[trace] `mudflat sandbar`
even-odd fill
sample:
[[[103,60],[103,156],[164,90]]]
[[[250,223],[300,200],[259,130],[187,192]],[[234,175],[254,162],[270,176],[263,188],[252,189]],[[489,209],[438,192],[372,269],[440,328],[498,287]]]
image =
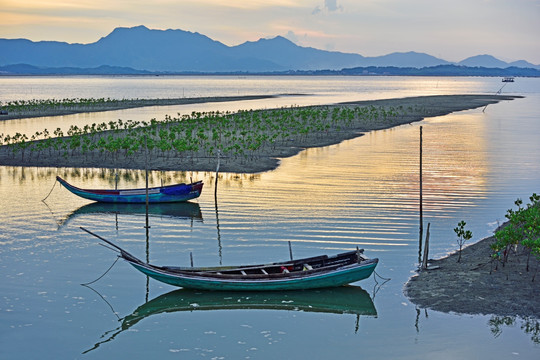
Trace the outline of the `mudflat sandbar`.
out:
[[[339,143],[344,140],[357,137],[369,131],[384,129],[419,121],[425,118],[445,115],[453,112],[483,107],[502,101],[515,99],[520,96],[480,95],[453,95],[425,96],[351,102],[321,106],[304,107],[304,109],[323,109],[330,114],[336,109],[354,109],[368,107],[382,111],[385,115],[374,119],[358,116],[349,120],[346,127],[334,127],[329,131],[318,131],[312,127],[299,136],[289,136],[285,139],[267,144],[248,156],[233,156],[225,154],[220,158],[222,172],[247,173],[256,173],[271,170],[279,166],[279,159],[294,155],[306,148],[326,146]],[[83,167],[141,169],[145,168],[145,157],[139,153],[129,155],[119,150],[112,157],[110,153],[98,150],[89,151],[69,150],[69,155],[61,149],[34,152],[26,150],[26,155],[15,150],[11,146],[0,146],[0,165],[51,167]],[[194,171],[216,171],[216,156],[209,156],[207,151],[202,149],[185,153],[164,153],[154,148],[148,152],[148,170]],[[336,122],[329,114],[326,118],[317,120],[330,128]],[[111,131],[105,131],[99,134],[91,135],[106,138],[111,135]],[[257,135],[271,135],[267,130],[256,130]],[[235,123],[233,118],[230,124],[231,128],[243,126]],[[223,138],[223,148],[232,146]],[[211,129],[205,129],[206,136],[212,136]],[[113,133],[115,137],[122,137],[122,131]],[[252,110],[262,113],[270,110]],[[70,140],[66,136],[65,143]],[[158,100],[163,104],[164,100]],[[131,104],[133,108],[137,104]]]
[[[492,256],[494,252],[489,246],[497,241],[493,236],[481,240],[463,249],[461,261],[457,263],[458,257],[457,252],[443,258],[429,261],[429,266],[434,270],[423,270],[409,280],[405,287],[405,293],[412,302],[421,308],[427,308],[438,311],[455,313],[529,317],[540,318],[540,261],[531,254],[528,272],[526,267],[528,251],[520,246],[516,248],[508,258],[508,262],[504,265]]]

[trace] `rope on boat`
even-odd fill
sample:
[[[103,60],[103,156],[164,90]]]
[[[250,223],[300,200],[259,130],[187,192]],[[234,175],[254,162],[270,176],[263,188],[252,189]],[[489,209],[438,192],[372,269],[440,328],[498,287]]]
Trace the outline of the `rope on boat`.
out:
[[[121,254],[121,252],[119,250],[112,247],[108,246],[104,244],[99,243],[99,245],[104,247],[108,249]]]
[[[93,281],[86,283],[80,284],[83,286],[87,286],[94,283],[98,281],[108,273],[116,263],[121,256],[117,256],[117,257],[113,263],[105,273],[104,273],[99,277]]]
[[[58,180],[56,179],[54,183],[52,188],[51,189],[49,193],[45,198],[40,201],[44,202],[45,202],[45,200],[49,197],[53,190]]]

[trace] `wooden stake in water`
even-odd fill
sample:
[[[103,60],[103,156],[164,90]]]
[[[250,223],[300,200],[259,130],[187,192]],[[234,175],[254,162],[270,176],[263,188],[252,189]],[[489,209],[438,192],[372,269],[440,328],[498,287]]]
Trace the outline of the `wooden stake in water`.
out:
[[[292,262],[293,258],[292,249],[291,243],[292,242],[288,241],[290,255],[290,259]]]
[[[146,229],[150,228],[149,227],[149,215],[148,217],[149,209],[149,202],[148,181],[148,153],[147,140],[147,136],[145,136],[145,171],[146,187],[145,185],[146,193],[146,202],[145,200],[146,206]]]
[[[215,190],[214,194],[215,196],[215,201],[217,204],[217,192],[218,182],[220,163],[220,150],[217,150],[217,165],[216,169]]]
[[[423,227],[423,185],[422,170],[423,166],[422,162],[423,154],[423,146],[422,131],[423,127],[420,125],[420,135],[419,158],[419,262],[420,260],[422,247]]]
[[[428,258],[429,248],[430,228],[430,223],[428,223],[426,234],[426,237],[424,247],[424,252],[422,265],[422,269],[427,269],[428,265]]]

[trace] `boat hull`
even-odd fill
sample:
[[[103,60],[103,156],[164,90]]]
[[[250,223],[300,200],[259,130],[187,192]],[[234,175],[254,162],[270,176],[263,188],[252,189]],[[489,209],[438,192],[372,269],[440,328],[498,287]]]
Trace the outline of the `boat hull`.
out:
[[[73,186],[63,179],[57,176],[57,180],[70,192],[80,197],[90,200],[107,203],[146,203],[146,188],[121,190],[97,190],[83,189]],[[179,184],[161,187],[148,188],[148,203],[160,203],[183,202],[199,197],[201,193],[203,185],[201,181],[189,184]]]
[[[262,279],[210,279],[206,277],[189,274],[190,275],[178,275],[174,274],[154,268],[145,264],[129,261],[131,265],[146,275],[154,279],[167,284],[180,287],[193,289],[204,290],[235,291],[271,291],[294,290],[324,288],[341,286],[365,279],[371,276],[378,262],[378,259],[372,259],[363,263],[344,266],[331,271],[323,272],[316,272],[302,276],[288,278],[288,277],[273,279],[264,278]]]
[[[293,259],[287,261],[256,265],[201,267],[156,266],[142,261],[110,241],[82,227],[80,228],[103,241],[120,253],[120,257],[144,274],[158,281],[171,285],[189,289],[203,290],[238,291],[272,291],[299,290],[338,287],[356,282],[370,277],[378,263],[378,259],[369,259],[363,255],[363,249],[358,249],[330,256],[326,254],[307,258]]]

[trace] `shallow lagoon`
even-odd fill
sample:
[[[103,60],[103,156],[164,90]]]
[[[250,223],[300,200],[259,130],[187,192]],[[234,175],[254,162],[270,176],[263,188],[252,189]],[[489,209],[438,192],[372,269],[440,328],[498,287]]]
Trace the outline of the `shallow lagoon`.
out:
[[[477,240],[490,234],[517,197],[528,198],[540,185],[539,140],[540,83],[534,79],[518,79],[503,92],[520,95],[526,98],[450,115],[377,132],[333,146],[308,150],[284,160],[277,170],[255,175],[223,174],[219,181],[217,206],[214,197],[214,173],[152,173],[153,184],[200,179],[207,184],[200,199],[180,209],[157,209],[149,217],[151,227],[147,238],[143,213],[106,213],[56,185],[45,204],[40,201],[51,191],[57,172],[74,183],[90,187],[114,187],[114,174],[108,170],[0,167],[0,191],[3,219],[0,229],[0,266],[2,270],[0,310],[0,357],[12,359],[51,358],[102,358],[125,357],[262,359],[283,357],[318,358],[329,356],[375,358],[537,358],[540,346],[517,324],[496,328],[489,323],[494,317],[450,314],[415,308],[402,293],[403,285],[416,269],[418,260],[418,136],[420,124],[424,129],[424,221],[431,224],[431,255],[437,258],[458,247],[452,230],[460,220],[465,220]],[[313,311],[302,306],[302,297],[284,299],[282,304],[296,301],[299,307],[242,307],[201,309],[201,301],[186,297],[193,309],[179,310],[167,304],[127,325],[124,317],[147,311],[143,304],[176,289],[147,279],[120,260],[111,271],[90,288],[79,285],[97,279],[114,262],[116,255],[77,227],[84,226],[156,264],[188,265],[191,252],[197,265],[254,263],[288,259],[288,240],[297,257],[352,249],[357,245],[365,249],[367,255],[381,258],[376,272],[390,282],[376,276],[353,285],[363,288],[356,314],[348,299],[332,311],[320,304],[321,294],[314,295]],[[220,92],[310,93],[315,95],[278,100],[312,103],[356,95],[359,99],[452,93],[496,92],[501,86],[500,79],[468,78],[296,78],[271,79],[270,84],[250,79],[234,79],[237,86]],[[174,97],[160,88],[179,86],[184,79],[143,79],[144,86],[159,94],[150,97]],[[19,120],[4,123],[2,133],[26,126],[42,130],[42,122],[67,120],[63,119]],[[144,173],[122,170],[119,187],[144,186]],[[186,108],[164,109],[131,109],[127,115],[159,117],[155,111],[192,111]],[[45,84],[61,94],[51,78],[33,78],[32,89]],[[17,81],[0,79],[0,88],[22,93]],[[132,79],[97,78],[85,84],[136,82]],[[120,115],[114,112],[91,115],[91,123]],[[223,79],[204,79],[207,89],[218,89]],[[227,107],[269,107],[273,104],[232,104]],[[197,86],[197,78],[189,78],[183,90]],[[94,87],[78,85],[72,93]]]

